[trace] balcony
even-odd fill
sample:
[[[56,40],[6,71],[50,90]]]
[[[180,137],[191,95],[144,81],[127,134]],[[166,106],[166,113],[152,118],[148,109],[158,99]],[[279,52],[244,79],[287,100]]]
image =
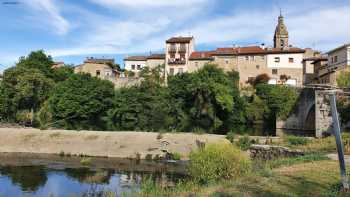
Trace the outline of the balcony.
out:
[[[170,52],[168,53],[176,53],[177,51],[176,46],[170,46],[168,51]]]
[[[186,46],[180,46],[179,48],[179,52],[182,53],[186,53],[187,49],[186,50]]]
[[[171,65],[182,65],[186,64],[186,60],[185,59],[171,58],[169,59],[168,60],[168,64]]]

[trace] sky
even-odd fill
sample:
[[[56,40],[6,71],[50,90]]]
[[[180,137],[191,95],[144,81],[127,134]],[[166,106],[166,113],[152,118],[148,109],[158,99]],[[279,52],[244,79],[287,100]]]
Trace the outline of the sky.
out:
[[[0,0],[0,71],[15,64],[19,57],[28,55],[32,51],[42,49],[56,61],[63,61],[68,64],[81,64],[86,57],[107,58],[115,58],[120,65],[124,57],[128,55],[141,55],[160,52],[164,51],[165,40],[173,36],[195,36],[196,50],[210,50],[220,47],[230,47],[234,45],[244,46],[261,44],[272,45],[274,32],[281,9],[289,32],[290,42],[293,46],[304,48],[309,47],[325,52],[340,45],[350,42],[350,0],[345,0]]]

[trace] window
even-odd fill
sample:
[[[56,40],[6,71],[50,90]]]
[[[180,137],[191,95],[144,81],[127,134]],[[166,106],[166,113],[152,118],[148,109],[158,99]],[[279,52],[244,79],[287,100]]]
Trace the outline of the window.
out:
[[[245,56],[246,61],[249,61],[249,56]]]
[[[263,61],[265,58],[265,56],[262,55],[261,58]]]
[[[101,72],[100,74],[100,70],[96,70],[96,76],[100,76]]]
[[[181,53],[180,55],[180,59],[183,60],[185,60],[185,53]]]
[[[198,69],[198,62],[195,62],[195,65]]]
[[[279,63],[280,61],[280,57],[276,57],[274,58],[275,62],[275,63]]]
[[[172,76],[174,75],[174,68],[170,68],[169,75]]]
[[[179,68],[178,71],[179,74],[182,74],[183,72],[183,68]]]
[[[334,62],[336,63],[338,60],[338,56],[334,56]]]
[[[260,69],[260,65],[256,65],[256,69]]]
[[[294,58],[289,58],[289,63],[294,63]]]
[[[137,65],[137,70],[141,70],[141,65]]]
[[[135,70],[135,65],[131,65],[131,69],[134,70]]]
[[[229,64],[229,60],[226,59],[225,62],[227,64]]]
[[[170,58],[175,58],[175,53],[170,53]]]
[[[250,56],[250,61],[254,61],[255,60],[255,56]]]
[[[278,69],[272,69],[272,73],[273,75],[277,75],[278,73]]]

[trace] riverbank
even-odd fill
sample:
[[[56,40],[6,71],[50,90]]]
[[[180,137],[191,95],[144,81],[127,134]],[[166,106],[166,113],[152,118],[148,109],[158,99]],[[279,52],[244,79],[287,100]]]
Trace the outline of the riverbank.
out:
[[[38,129],[28,128],[0,128],[0,153],[21,153],[44,154],[52,154],[85,156],[98,157],[121,158],[154,159],[159,157],[163,157],[167,154],[174,153],[181,155],[181,159],[187,160],[190,152],[195,149],[203,143],[214,143],[219,141],[226,140],[225,136],[219,135],[183,133],[165,133],[163,134],[151,132],[112,132],[90,131],[47,130],[43,131]]]

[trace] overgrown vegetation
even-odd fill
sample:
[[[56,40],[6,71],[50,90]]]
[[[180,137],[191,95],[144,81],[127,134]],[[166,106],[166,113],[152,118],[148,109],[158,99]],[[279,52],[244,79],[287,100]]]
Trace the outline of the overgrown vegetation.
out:
[[[218,143],[214,144],[211,144],[202,149],[191,153],[190,156],[189,174],[194,180],[200,183],[209,183],[215,181],[227,179],[233,179],[248,173],[251,167],[251,162],[248,155],[244,153],[240,150],[231,144],[225,143]]]

